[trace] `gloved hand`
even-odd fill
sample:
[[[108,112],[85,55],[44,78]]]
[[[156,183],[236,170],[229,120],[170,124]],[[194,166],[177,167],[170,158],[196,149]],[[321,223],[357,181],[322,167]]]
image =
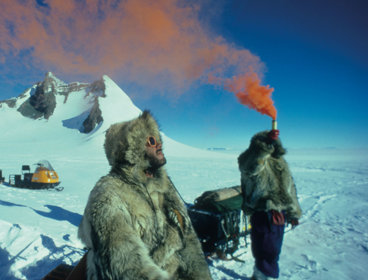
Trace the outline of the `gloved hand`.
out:
[[[279,135],[279,130],[275,129],[271,130],[268,134],[268,137],[272,139],[273,140],[277,140]]]
[[[299,220],[297,219],[292,219],[292,221],[291,219],[289,223],[291,224],[293,230],[296,226],[300,225],[299,224]]]

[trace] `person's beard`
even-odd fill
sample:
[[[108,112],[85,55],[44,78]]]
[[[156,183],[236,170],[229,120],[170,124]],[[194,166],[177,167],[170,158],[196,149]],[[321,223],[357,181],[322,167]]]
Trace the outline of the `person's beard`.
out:
[[[158,169],[164,165],[166,164],[166,158],[164,157],[160,159],[155,156],[150,155],[146,155],[148,160],[150,164],[150,168],[153,172],[154,171]]]

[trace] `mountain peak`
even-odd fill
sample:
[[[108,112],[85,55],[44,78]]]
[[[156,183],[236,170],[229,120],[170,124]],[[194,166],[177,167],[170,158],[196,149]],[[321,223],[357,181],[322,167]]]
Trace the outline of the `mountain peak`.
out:
[[[102,76],[102,79],[107,82],[111,82],[109,81],[113,82],[113,81],[109,76],[105,74],[105,75]]]
[[[66,85],[66,83],[58,78],[51,72],[47,72],[45,75],[44,83],[46,83],[46,82],[55,84],[55,86]]]
[[[10,100],[3,101],[0,105],[0,108],[3,104],[11,110],[18,111],[22,116],[32,119],[44,119],[52,122],[56,124],[61,123],[65,128],[78,130],[82,133],[90,133],[98,129],[105,130],[112,124],[116,122],[129,120],[139,115],[142,111],[134,105],[132,101],[124,91],[107,75],[103,75],[100,80],[97,80],[91,83],[82,83],[78,82],[66,83],[58,78],[51,72],[47,72],[43,81],[36,83],[25,92],[17,97]]]

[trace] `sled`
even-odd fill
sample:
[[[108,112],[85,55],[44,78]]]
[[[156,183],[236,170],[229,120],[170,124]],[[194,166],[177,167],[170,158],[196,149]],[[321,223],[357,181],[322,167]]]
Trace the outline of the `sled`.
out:
[[[233,259],[233,254],[237,251],[240,245],[240,238],[245,236],[250,233],[250,226],[247,217],[243,215],[242,208],[242,194],[240,185],[239,186],[204,192],[201,196],[196,199],[194,204],[188,206],[188,213],[192,222],[195,231],[201,243],[203,251],[206,256],[216,255],[221,258],[225,258],[229,254]]]
[[[83,280],[87,279],[86,272],[86,259],[87,253],[86,253],[75,267],[73,266],[62,263],[45,276],[42,280]]]
[[[9,180],[8,184],[13,187],[31,189],[55,189],[60,191],[64,188],[56,188],[60,183],[58,175],[51,165],[47,160],[43,160],[36,163],[37,167],[34,173],[31,173],[30,166],[28,165],[22,165],[22,174],[13,174],[9,175]]]

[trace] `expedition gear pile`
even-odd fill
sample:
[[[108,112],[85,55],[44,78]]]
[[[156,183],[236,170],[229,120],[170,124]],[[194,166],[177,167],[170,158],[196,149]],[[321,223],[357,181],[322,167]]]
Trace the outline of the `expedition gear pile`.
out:
[[[200,197],[195,200],[194,205],[189,205],[188,212],[198,237],[200,239],[205,255],[209,256],[215,253],[221,258],[225,258],[228,253],[232,258],[236,258],[232,255],[239,249],[241,238],[248,234],[250,229],[247,221],[247,217],[242,214],[242,207],[243,199],[240,186],[233,187],[204,192]]]

